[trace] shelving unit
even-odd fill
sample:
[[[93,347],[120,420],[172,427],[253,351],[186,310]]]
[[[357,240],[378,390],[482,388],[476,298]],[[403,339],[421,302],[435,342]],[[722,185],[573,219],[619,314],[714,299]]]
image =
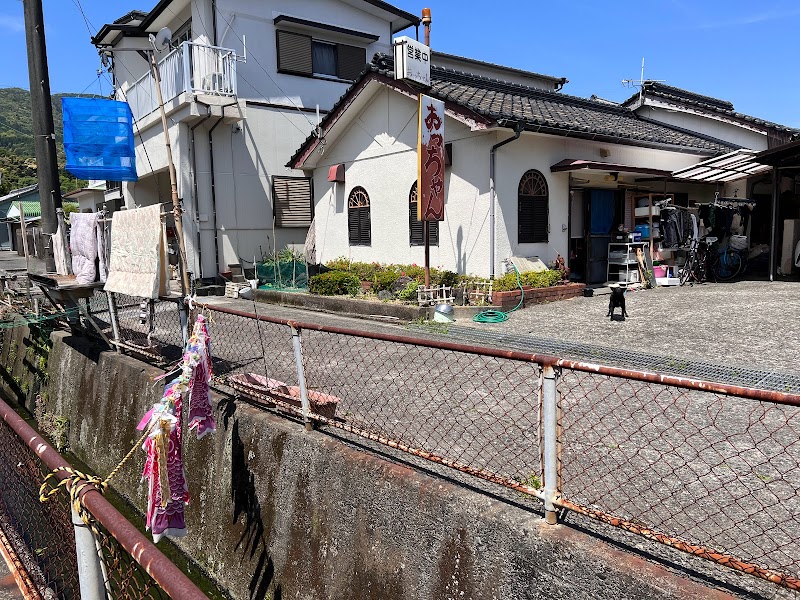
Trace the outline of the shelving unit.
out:
[[[650,245],[649,241],[642,241],[638,242],[611,242],[608,246],[608,257],[607,280],[609,283],[613,281],[627,284],[640,282],[639,273],[639,266],[636,257],[636,250],[641,249],[643,253],[649,251]],[[636,277],[631,277],[633,272]],[[624,278],[621,277],[624,272]]]
[[[658,223],[660,215],[660,208],[654,204],[660,202],[666,199],[672,199],[672,195],[658,194],[649,194],[637,195],[633,197],[634,209],[634,225],[648,225],[649,231],[649,236],[641,238],[645,241],[651,242],[650,247],[651,258],[652,258],[654,245],[660,238],[659,226],[654,226],[654,223]],[[638,205],[640,200],[647,200],[646,205],[639,207]]]

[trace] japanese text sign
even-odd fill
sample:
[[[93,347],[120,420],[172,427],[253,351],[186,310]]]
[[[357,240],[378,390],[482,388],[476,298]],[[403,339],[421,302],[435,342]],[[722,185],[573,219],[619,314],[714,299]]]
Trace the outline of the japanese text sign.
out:
[[[426,86],[430,86],[430,48],[406,36],[395,38],[394,45],[395,79],[411,81]]]
[[[445,102],[420,94],[419,115],[418,170],[418,219],[422,221],[442,221],[444,217],[445,193],[445,157],[444,134]]]

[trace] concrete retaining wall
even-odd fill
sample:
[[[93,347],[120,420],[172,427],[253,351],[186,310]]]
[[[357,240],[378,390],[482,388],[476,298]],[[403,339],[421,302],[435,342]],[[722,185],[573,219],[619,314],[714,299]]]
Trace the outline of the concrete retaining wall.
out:
[[[305,432],[301,424],[222,397],[216,397],[218,432],[199,441],[187,436],[186,465],[192,502],[186,510],[190,534],[179,544],[239,599],[270,598],[411,600],[530,599],[723,598],[727,597],[565,526],[547,526],[540,516],[360,450],[321,432]],[[138,419],[162,393],[151,378],[161,372],[132,358],[101,351],[86,341],[55,332],[49,361],[46,408],[70,418],[69,439],[72,451],[102,475],[109,472],[135,442]],[[146,492],[139,479],[144,456],[138,453],[113,484],[142,510]],[[13,370],[25,369],[17,360]]]

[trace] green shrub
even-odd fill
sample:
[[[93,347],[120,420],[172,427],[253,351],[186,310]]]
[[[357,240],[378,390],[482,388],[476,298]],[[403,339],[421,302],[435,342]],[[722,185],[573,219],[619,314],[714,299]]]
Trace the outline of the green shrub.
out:
[[[358,277],[359,281],[374,281],[376,274],[385,271],[386,267],[377,262],[357,262],[351,261],[345,257],[340,257],[326,263],[325,266],[336,271],[348,272]]]
[[[374,291],[378,292],[383,290],[387,290],[391,291],[391,287],[399,277],[398,273],[391,271],[380,271],[375,274],[373,279],[374,285]]]
[[[540,272],[530,272],[521,274],[520,278],[523,286],[529,286],[535,288],[544,288],[556,285],[562,281],[562,272],[557,270],[549,270]],[[508,291],[518,289],[517,276],[515,272],[512,272],[494,280],[493,290],[498,291]]]
[[[457,273],[446,270],[441,271],[437,271],[435,278],[432,272],[432,281],[435,281],[437,285],[451,287],[456,286],[460,279],[460,277]]]
[[[410,281],[406,286],[406,287],[397,294],[397,298],[404,301],[409,301],[417,299],[417,290],[420,284],[416,281]]]
[[[339,271],[332,271],[314,276],[310,279],[309,286],[309,291],[314,294],[326,296],[345,295],[349,295],[353,296],[357,294],[360,288],[360,279],[355,275],[351,273]]]

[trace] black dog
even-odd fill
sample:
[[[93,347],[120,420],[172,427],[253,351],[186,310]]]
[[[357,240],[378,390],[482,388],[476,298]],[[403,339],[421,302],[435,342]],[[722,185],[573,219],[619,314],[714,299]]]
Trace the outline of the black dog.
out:
[[[614,310],[617,306],[621,308],[622,316],[623,321],[628,315],[626,310],[625,297],[624,293],[625,291],[623,287],[618,286],[611,288],[611,295],[610,295],[608,312],[606,316],[609,316],[612,321],[614,320]]]

